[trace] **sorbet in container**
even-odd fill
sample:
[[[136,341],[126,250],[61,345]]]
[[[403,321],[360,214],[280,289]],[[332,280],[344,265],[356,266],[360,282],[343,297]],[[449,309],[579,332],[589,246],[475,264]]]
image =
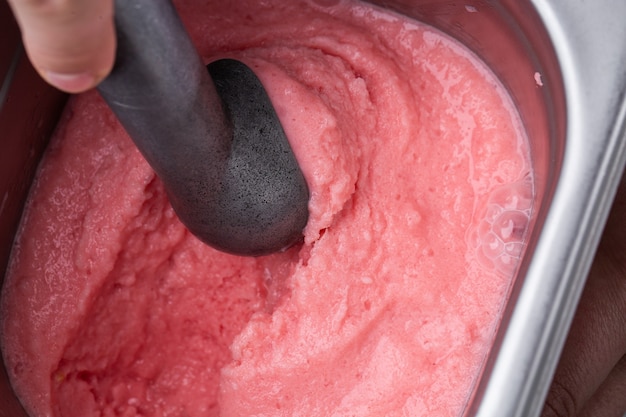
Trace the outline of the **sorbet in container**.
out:
[[[397,3],[381,4],[390,10],[428,24],[448,34],[435,36],[430,28],[420,33],[421,44],[404,38],[408,51],[456,38],[470,49],[455,56],[479,56],[494,72],[512,99],[496,93],[492,98],[516,107],[520,118],[509,122],[511,132],[523,124],[527,148],[503,149],[501,172],[467,177],[470,188],[440,187],[458,171],[453,160],[416,178],[414,193],[392,195],[395,185],[416,172],[395,171],[382,183],[375,162],[366,170],[360,158],[366,153],[406,165],[405,157],[420,165],[420,153],[408,146],[398,154],[368,147],[380,132],[398,127],[395,122],[417,118],[430,101],[413,104],[395,90],[414,91],[404,76],[394,79],[386,71],[389,59],[373,72],[371,59],[359,60],[361,50],[385,44],[384,37],[341,36],[341,50],[316,27],[316,19],[301,23],[299,28],[319,51],[320,59],[302,59],[295,68],[274,63],[294,52],[288,48],[272,52],[277,61],[264,60],[259,52],[242,53],[267,83],[270,95],[282,92],[311,98],[294,106],[277,107],[289,131],[297,133],[300,125],[329,135],[346,130],[349,142],[329,142],[324,150],[294,144],[313,174],[312,222],[307,226],[304,245],[272,257],[239,261],[220,254],[210,254],[178,225],[154,178],[126,141],[109,142],[109,134],[124,135],[111,116],[89,119],[107,111],[94,92],[72,100],[55,134],[98,128],[102,133],[99,164],[86,171],[69,169],[68,178],[98,185],[71,196],[50,192],[42,201],[60,200],[54,211],[31,205],[27,216],[49,227],[48,219],[67,215],[55,235],[61,240],[76,233],[69,205],[92,199],[89,211],[77,210],[80,225],[92,231],[78,239],[86,250],[71,253],[71,261],[84,274],[53,285],[52,290],[27,299],[34,300],[23,323],[12,306],[38,284],[11,285],[4,310],[19,320],[5,320],[5,359],[16,391],[31,414],[46,413],[48,406],[61,415],[84,414],[98,408],[112,414],[160,411],[181,416],[188,406],[200,415],[251,415],[258,413],[320,415],[377,415],[407,412],[413,416],[433,410],[471,415],[528,415],[538,412],[595,244],[624,158],[615,135],[621,127],[611,116],[620,105],[613,96],[597,101],[594,112],[604,110],[600,119],[581,111],[579,78],[587,75],[563,38],[570,20],[584,9],[537,2]],[[17,46],[8,54],[0,120],[10,145],[3,168],[2,226],[6,261],[32,174],[65,99],[38,81]],[[235,54],[228,36],[202,47],[203,16],[186,3],[177,4],[204,58]],[[408,241],[380,253],[377,238],[388,230],[412,231],[430,224],[434,216],[465,228],[430,229],[437,238]],[[335,115],[350,111],[359,96],[373,105],[358,111],[372,114],[370,131],[365,124],[354,129]],[[475,249],[475,272],[493,268],[489,281],[451,279],[467,259],[467,248]],[[382,200],[415,207],[394,218],[395,209],[366,204],[373,189],[391,193]],[[216,269],[212,280],[166,272],[171,265]],[[309,2],[312,12],[340,20],[343,3]],[[68,154],[55,138],[48,153],[66,165],[94,154]],[[398,28],[395,18],[356,8],[350,15]],[[430,191],[449,195],[448,203],[432,209],[424,183],[439,184]],[[460,318],[483,307],[486,326],[471,328]],[[298,81],[330,67],[335,78],[309,82],[303,92]],[[244,16],[251,28],[261,15],[230,5],[232,16]],[[401,255],[403,274],[389,272],[388,254]],[[455,97],[455,75],[452,69],[440,94]],[[270,46],[261,31],[250,30],[246,43],[256,38],[259,50]],[[21,410],[5,379],[6,410]],[[98,214],[109,204],[125,227],[115,230],[113,218]],[[346,217],[371,227],[339,232]],[[470,115],[455,126],[474,133],[476,115]],[[452,56],[432,62],[432,73],[446,71]],[[377,117],[376,110],[387,101],[397,106],[395,113]],[[108,198],[130,184],[142,186],[122,199]],[[335,165],[323,171],[317,160],[336,154]],[[350,92],[353,101],[332,100],[333,90]],[[427,260],[449,249],[445,267]],[[422,397],[410,390],[417,382],[433,392]],[[37,252],[31,239],[13,253]],[[124,240],[123,254],[101,245]],[[123,167],[124,176],[106,176],[109,166]],[[206,356],[207,346],[217,352],[209,362],[195,363]],[[40,362],[22,361],[14,354],[21,351]],[[76,283],[87,276],[97,282],[86,287]],[[471,197],[478,196],[471,211],[462,206]],[[430,280],[414,281],[430,266]],[[498,158],[492,147],[477,153]],[[212,386],[213,392],[197,396],[202,386]],[[128,269],[127,258],[145,265]],[[446,138],[446,123],[441,123],[438,137]],[[377,75],[389,84],[368,84]],[[308,271],[327,271],[324,280]],[[599,132],[590,143],[587,128]],[[325,246],[333,256],[317,257]],[[61,250],[54,260],[61,264],[66,252]],[[160,404],[167,398],[178,398],[180,403]],[[46,240],[53,254],[57,242]],[[194,372],[200,366],[216,372]],[[452,394],[450,386],[465,387]],[[280,81],[283,72],[292,78]],[[424,79],[424,90],[433,84]],[[413,138],[397,136],[399,142]]]

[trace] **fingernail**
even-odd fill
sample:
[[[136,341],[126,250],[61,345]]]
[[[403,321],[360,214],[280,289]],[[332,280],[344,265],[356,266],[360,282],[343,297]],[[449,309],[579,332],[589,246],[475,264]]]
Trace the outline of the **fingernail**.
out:
[[[50,71],[45,71],[45,77],[49,83],[62,90],[71,93],[75,93],[82,92],[89,89],[94,86],[96,79],[94,75],[88,73],[68,74],[58,73]]]

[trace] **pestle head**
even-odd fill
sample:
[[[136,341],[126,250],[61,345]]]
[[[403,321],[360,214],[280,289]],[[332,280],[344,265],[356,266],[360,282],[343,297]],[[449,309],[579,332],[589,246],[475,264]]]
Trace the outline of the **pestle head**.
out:
[[[259,256],[282,250],[302,239],[302,232],[308,219],[308,187],[270,100],[261,83],[252,70],[240,61],[225,59],[208,64],[208,69],[222,103],[225,117],[232,133],[225,161],[206,159],[204,167],[197,167],[198,159],[194,158],[181,165],[189,168],[173,181],[164,181],[174,209],[188,229],[206,243],[223,251],[242,255]],[[205,170],[212,170],[208,175],[201,173]],[[192,187],[188,187],[189,182],[195,183]]]

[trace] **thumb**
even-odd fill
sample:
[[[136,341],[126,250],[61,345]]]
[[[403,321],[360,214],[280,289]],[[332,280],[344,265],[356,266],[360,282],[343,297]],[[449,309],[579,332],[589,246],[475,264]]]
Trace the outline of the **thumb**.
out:
[[[113,0],[66,0],[62,1],[44,0],[8,0],[21,29],[24,45],[30,60],[40,75],[52,85],[66,92],[75,93],[87,90],[97,85],[110,72],[114,62],[116,41],[113,19]]]

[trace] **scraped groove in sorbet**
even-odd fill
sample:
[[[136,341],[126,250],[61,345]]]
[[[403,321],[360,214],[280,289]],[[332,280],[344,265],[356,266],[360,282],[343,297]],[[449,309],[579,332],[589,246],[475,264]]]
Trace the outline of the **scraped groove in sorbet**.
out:
[[[523,248],[533,201],[533,181],[526,140],[509,99],[491,73],[465,49],[433,29],[367,5],[346,0],[202,2],[193,0],[175,3],[199,49],[207,61],[223,57],[241,59],[254,69],[268,90],[311,189],[310,216],[303,245],[264,258],[240,258],[218,252],[198,242],[176,219],[159,182],[95,92],[72,98],[39,171],[12,256],[1,305],[3,354],[15,390],[32,417],[187,416],[460,416],[487,353]]]

